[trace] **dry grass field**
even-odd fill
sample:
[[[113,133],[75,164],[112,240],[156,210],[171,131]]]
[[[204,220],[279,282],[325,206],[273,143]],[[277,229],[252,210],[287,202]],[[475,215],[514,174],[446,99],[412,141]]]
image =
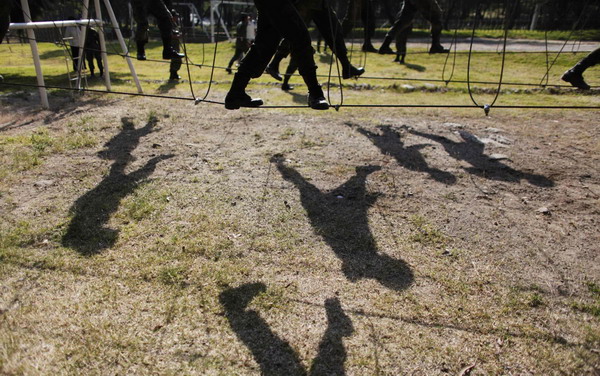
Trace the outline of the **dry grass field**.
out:
[[[479,109],[344,108],[321,112],[304,109],[270,109],[227,111],[218,105],[151,98],[51,92],[51,110],[40,110],[34,94],[3,86],[0,107],[0,375],[600,375],[600,119],[598,110],[543,110],[493,109],[488,117]],[[470,103],[465,88],[419,86],[411,88],[374,82],[359,83],[345,86],[345,103]],[[526,90],[506,88],[498,104],[600,105],[597,89],[586,94],[567,88]],[[288,95],[263,77],[250,93],[267,99],[267,104],[305,104],[302,86]],[[142,71],[143,83],[158,94],[190,96],[186,83],[170,84],[157,80],[158,72]],[[3,72],[6,80],[34,81],[12,48],[15,54]],[[219,72],[209,98],[221,101],[226,92],[228,76]],[[414,54],[413,65],[441,70],[443,59]],[[115,75],[118,85],[131,87],[126,72]],[[493,91],[476,90],[478,100],[493,98]],[[514,55],[513,63],[526,66],[528,56]],[[529,75],[513,67],[507,79]],[[377,55],[370,60],[371,67],[385,62]],[[596,70],[589,70],[590,82],[597,82]],[[568,67],[576,59],[571,56],[560,68]],[[206,68],[194,74],[208,77]],[[56,73],[65,63],[57,60]]]

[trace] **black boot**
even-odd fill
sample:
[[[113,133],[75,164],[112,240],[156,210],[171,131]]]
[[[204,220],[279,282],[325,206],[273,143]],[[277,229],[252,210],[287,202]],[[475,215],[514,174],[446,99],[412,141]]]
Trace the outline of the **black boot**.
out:
[[[568,70],[562,75],[561,79],[566,82],[570,83],[574,87],[584,90],[589,90],[590,86],[586,83],[582,75],[582,70],[578,68],[578,63],[576,66]]]
[[[317,110],[325,110],[329,109],[329,105],[320,86],[319,87],[309,91],[308,98],[308,104],[310,108]]]
[[[145,53],[145,47],[144,43],[140,43],[142,42],[138,43],[137,44],[137,60],[144,61],[147,59]]]
[[[269,64],[265,70],[265,72],[272,76],[272,77],[278,81],[282,81],[283,78],[279,72],[278,65],[273,65],[271,64],[273,63]]]
[[[378,52],[378,50],[374,47],[370,41],[369,42],[365,42],[362,46],[362,49],[360,49],[364,52]]]
[[[281,87],[282,90],[285,91],[290,91],[294,89],[294,86],[290,85],[288,84],[290,83],[284,82]]]
[[[171,72],[170,74],[169,81],[175,81],[175,82],[180,80],[182,78],[176,73],[178,72]]]
[[[257,107],[262,106],[264,102],[259,98],[253,99],[248,95],[246,94],[245,89],[250,79],[249,77],[240,75],[239,73],[236,73],[232,82],[232,85],[225,99],[225,108],[230,110],[237,109],[241,107]]]
[[[346,64],[348,65],[343,65],[342,72],[342,77],[345,79],[353,78],[358,77],[365,73],[365,69],[362,67],[355,67],[350,64]]]
[[[379,50],[378,51],[379,54],[394,54],[394,52],[390,47],[390,45],[392,41],[392,36],[391,36],[388,34],[386,34],[383,42]]]
[[[447,53],[449,52],[449,49],[444,48],[441,44],[433,44],[430,49],[429,52],[430,54]]]

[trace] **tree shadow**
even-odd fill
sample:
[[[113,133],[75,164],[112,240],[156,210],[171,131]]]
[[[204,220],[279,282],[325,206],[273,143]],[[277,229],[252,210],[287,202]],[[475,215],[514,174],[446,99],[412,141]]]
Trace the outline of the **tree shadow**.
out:
[[[435,168],[429,166],[419,150],[429,144],[424,144],[414,145],[406,147],[399,132],[394,129],[389,125],[381,125],[377,126],[381,133],[372,132],[358,125],[350,123],[345,124],[349,126],[370,139],[373,144],[380,149],[383,154],[390,155],[395,158],[398,164],[411,171],[424,172],[430,175],[431,178],[439,182],[450,185],[456,183],[456,177],[451,173]]]
[[[476,138],[470,136],[465,132],[459,132],[464,141],[458,142],[453,141],[443,136],[436,135],[413,130],[408,130],[411,134],[429,139],[442,145],[447,153],[454,159],[468,162],[472,167],[464,168],[467,172],[487,179],[510,182],[519,182],[523,179],[534,185],[542,187],[550,187],[554,186],[554,182],[548,178],[542,175],[528,173],[516,170],[509,166],[497,160],[491,160],[484,152],[485,144]]]
[[[225,315],[237,336],[252,353],[254,358],[260,367],[262,375],[308,375],[298,356],[289,343],[273,332],[266,321],[262,319],[257,311],[246,309],[250,302],[257,296],[267,290],[264,283],[249,283],[236,288],[231,288],[222,292],[219,297],[221,303],[225,309]],[[313,375],[345,375],[344,363],[347,357],[342,338],[350,336],[353,332],[351,319],[343,312],[338,298],[329,298],[325,303],[328,325],[319,346],[319,352],[308,374]]]
[[[368,175],[380,169],[380,166],[362,166],[356,167],[356,174],[340,186],[328,192],[322,191],[308,181],[297,171],[293,168],[286,166],[281,155],[276,155],[270,159],[275,163],[283,178],[292,183],[300,190],[301,202],[306,210],[311,224],[317,234],[321,235],[337,256],[342,262],[342,270],[347,279],[353,282],[363,278],[374,279],[386,287],[396,290],[404,289],[412,283],[413,275],[409,267],[403,260],[395,259],[379,252],[369,226],[368,215],[368,210],[377,201],[378,195],[366,192],[366,179]]]
[[[122,118],[123,127],[122,131],[105,144],[106,148],[98,153],[101,158],[114,160],[108,175],[94,188],[86,193],[77,200],[70,209],[73,216],[62,239],[62,244],[67,247],[73,248],[83,255],[91,256],[113,245],[118,238],[118,230],[105,227],[111,216],[118,208],[122,199],[135,191],[143,181],[151,175],[160,161],[170,158],[174,155],[162,155],[152,158],[142,167],[128,174],[125,173],[125,167],[135,159],[131,154],[138,145],[141,138],[152,132],[152,128],[156,125],[157,120],[154,116],[144,127],[136,129],[130,118]]]

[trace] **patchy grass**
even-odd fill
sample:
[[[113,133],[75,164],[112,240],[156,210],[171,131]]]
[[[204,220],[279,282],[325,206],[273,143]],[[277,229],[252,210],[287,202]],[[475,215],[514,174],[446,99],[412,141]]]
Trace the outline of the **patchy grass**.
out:
[[[598,267],[598,196],[600,192],[597,115],[590,111],[492,111],[491,116],[464,110],[344,109],[338,112],[255,110],[225,111],[218,107],[144,98],[100,100],[90,97],[55,99],[60,108],[44,112],[22,97],[3,98],[0,134],[0,217],[0,373],[13,374],[335,374],[457,374],[474,363],[473,374],[594,374],[600,363],[597,351],[600,337]],[[435,100],[462,101],[459,91],[395,93],[391,88],[351,89],[348,101],[361,94],[366,102]],[[252,87],[273,101],[290,99],[278,87],[259,84]],[[551,100],[553,93],[512,93],[527,103]],[[560,94],[563,101],[593,103],[597,97]],[[508,154],[511,160],[489,161],[492,153]],[[464,132],[489,142],[482,146]]]

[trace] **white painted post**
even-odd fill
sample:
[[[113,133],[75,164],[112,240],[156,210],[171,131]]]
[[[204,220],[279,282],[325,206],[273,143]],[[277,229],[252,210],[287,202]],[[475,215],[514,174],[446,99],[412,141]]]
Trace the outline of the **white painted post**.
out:
[[[117,21],[113,10],[109,0],[104,0],[105,5],[108,13],[114,28],[119,42],[123,52],[125,54],[125,58],[127,62],[137,87],[139,93],[143,93],[143,91],[131,59]]]
[[[36,72],[38,86],[41,102],[43,108],[47,109],[49,108],[49,104],[43,76],[39,54],[37,46],[37,42],[35,38],[35,34],[33,29],[27,29],[27,35],[32,53]],[[26,21],[32,22],[31,15],[29,6],[27,0],[21,0],[21,5],[24,15],[25,22]]]
[[[104,80],[107,90],[111,92],[111,86],[109,69],[105,39],[104,34],[104,29],[103,24],[100,24],[99,29],[99,35],[101,54],[102,59],[104,67]],[[95,5],[96,19],[102,20],[101,9],[100,4],[100,0],[94,0]]]
[[[84,55],[84,48],[86,36],[87,28],[89,26],[89,22],[87,27],[81,26],[80,34],[78,59],[77,80],[77,86],[76,84],[77,89],[81,89],[81,80],[82,76],[81,74],[85,56]],[[82,15],[81,19],[88,19],[88,14],[89,0],[84,0],[83,7]]]

